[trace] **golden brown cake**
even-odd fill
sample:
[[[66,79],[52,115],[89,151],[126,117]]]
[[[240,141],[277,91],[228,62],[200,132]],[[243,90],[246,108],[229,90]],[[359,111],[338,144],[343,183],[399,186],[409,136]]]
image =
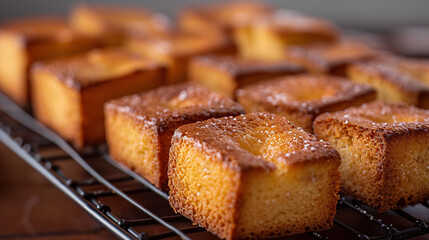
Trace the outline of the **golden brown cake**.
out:
[[[429,108],[429,86],[426,85],[421,81],[402,71],[394,65],[385,62],[373,61],[374,62],[352,64],[347,68],[346,75],[355,82],[368,84],[374,87],[377,91],[379,100],[390,102],[401,102],[414,105],[423,108]]]
[[[301,127],[308,132],[312,132],[312,124],[315,117],[324,112],[331,112],[345,109],[351,106],[357,106],[376,99],[376,91],[367,85],[354,83],[346,79],[337,77],[320,75],[297,75],[264,82],[248,86],[238,90],[237,95],[237,99],[243,106],[247,112],[269,112],[284,116],[298,127]]]
[[[110,155],[116,160],[134,170],[160,189],[168,191],[167,169],[171,139],[175,130],[182,125],[212,118],[238,115],[244,113],[242,107],[237,103],[219,94],[212,92],[204,87],[193,84],[179,84],[166,86],[142,94],[129,96],[108,102],[105,107],[107,141],[110,151]]]
[[[288,235],[311,231],[323,230],[332,227],[338,196],[340,175],[339,170],[340,159],[338,153],[324,141],[318,141],[314,136],[295,127],[283,117],[265,113],[252,113],[245,115],[215,119],[185,125],[177,129],[172,140],[168,170],[170,192],[169,201],[173,209],[223,239],[255,239]]]
[[[161,14],[150,11],[150,10],[134,6],[133,7],[129,7],[110,5],[95,5],[79,4],[74,7],[70,14],[70,22],[72,27],[77,31],[83,34],[96,37],[100,37],[112,44],[117,44],[122,42],[127,36],[138,35],[144,35],[163,34],[169,32],[171,28],[168,18]]]
[[[176,83],[185,81],[187,78],[187,70],[189,61],[192,57],[204,54],[230,54],[234,52],[234,49],[230,41],[221,36],[216,36],[210,37],[202,35],[179,32],[175,32],[161,36],[143,37],[137,37],[130,39],[127,43],[127,47],[131,50],[144,56],[159,62],[167,66],[168,70],[168,83]]]
[[[60,18],[52,17],[47,17],[43,18],[32,18],[17,20],[6,22],[0,25],[0,89],[12,98],[16,102],[22,106],[26,106],[29,101],[29,91],[28,70],[33,62],[67,55],[87,50],[98,45],[98,42],[93,39],[76,34],[67,26],[66,21]]]
[[[215,34],[226,34],[227,36],[231,36],[233,29],[237,26],[244,22],[248,22],[249,20],[262,15],[273,13],[273,8],[264,2],[248,1],[230,1],[221,3],[189,7],[181,11],[179,17],[179,26],[183,31],[208,34],[208,35]]]
[[[390,209],[399,209],[411,204],[429,200],[429,167],[429,111],[420,109],[400,103],[392,103],[374,102],[354,108],[350,108],[340,112],[323,114],[316,118],[314,125],[314,131],[317,137],[330,142],[340,153],[342,161],[340,169],[342,174],[341,188],[344,193],[349,194],[381,212]]]
[[[417,80],[421,81],[425,85],[429,86],[429,61],[422,59],[416,59],[390,55],[384,56],[378,58],[377,60],[385,64],[388,64],[395,67],[400,71],[413,77]]]
[[[298,13],[281,10],[271,14],[265,15],[242,24],[235,29],[234,35],[241,55],[247,58],[252,58],[270,60],[280,60],[284,58],[284,52],[286,47],[298,45],[308,45],[334,43],[337,39],[337,30],[335,26],[326,20],[318,19],[303,15]]]
[[[212,90],[223,94],[228,97],[235,98],[236,90],[249,84],[281,76],[297,74],[304,72],[304,68],[301,66],[289,61],[277,61],[273,62],[243,59],[238,57],[228,56],[219,56],[207,55],[192,59],[189,69],[189,80],[200,83],[206,86]]]
[[[344,76],[346,68],[349,64],[363,61],[371,59],[377,56],[377,52],[373,50],[365,45],[355,42],[347,41],[343,41],[335,44],[310,47],[291,47],[286,49],[285,54],[285,59],[299,63],[306,67],[310,71],[316,73],[323,73]]]
[[[107,49],[103,50],[94,50],[84,54],[44,63],[37,63],[32,70],[32,82],[33,108],[36,118],[60,134],[64,139],[72,141],[76,147],[98,143],[104,140],[103,104],[108,100],[130,94],[152,89],[165,83],[165,69],[154,62],[124,50],[118,49]]]

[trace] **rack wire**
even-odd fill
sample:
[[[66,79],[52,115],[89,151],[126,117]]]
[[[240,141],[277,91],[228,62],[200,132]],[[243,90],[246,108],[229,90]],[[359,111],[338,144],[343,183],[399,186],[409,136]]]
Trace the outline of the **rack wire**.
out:
[[[216,237],[197,226],[182,216],[174,213],[169,206],[167,194],[157,189],[142,177],[111,159],[108,154],[107,147],[102,145],[97,147],[85,149],[78,152],[74,149],[64,140],[52,131],[37,121],[29,114],[20,108],[0,92],[0,141],[12,150],[59,189],[63,192],[98,222],[121,239],[216,239]],[[329,230],[292,236],[286,239],[365,239],[369,240],[394,239],[405,239],[429,233],[429,203],[425,202],[421,204],[399,210],[389,211],[381,214],[347,196],[342,196],[337,206],[337,214],[334,220],[334,226]]]

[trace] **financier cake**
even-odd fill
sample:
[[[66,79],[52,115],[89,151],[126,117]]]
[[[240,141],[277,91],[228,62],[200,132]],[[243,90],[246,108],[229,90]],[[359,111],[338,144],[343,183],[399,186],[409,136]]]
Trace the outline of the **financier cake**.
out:
[[[229,1],[226,2],[187,7],[180,12],[179,19],[179,27],[184,31],[198,33],[204,32],[206,34],[225,34],[230,37],[231,37],[234,28],[243,23],[262,15],[271,14],[274,10],[268,3],[252,1]]]
[[[193,34],[181,32],[176,32],[159,36],[134,37],[127,41],[127,48],[144,56],[164,64],[168,69],[168,83],[175,83],[184,82],[187,78],[188,63],[192,57],[205,54],[230,54],[234,53],[234,48],[229,40],[220,35],[210,37],[199,34]]]
[[[325,113],[316,118],[314,125],[314,131],[317,137],[330,142],[333,147],[340,153],[342,161],[340,169],[342,174],[341,188],[344,193],[349,194],[380,211],[385,211],[389,209],[399,209],[411,204],[415,204],[429,199],[429,167],[429,111],[399,103],[392,103],[374,102],[368,104],[334,113]]]
[[[374,87],[377,91],[379,100],[389,102],[402,102],[408,104],[414,105],[421,108],[429,108],[429,85],[426,85],[423,80],[421,80],[413,76],[413,74],[402,70],[400,66],[383,61],[371,61],[373,62],[351,64],[346,70],[346,74],[351,80],[355,82],[368,84]],[[414,74],[419,74],[417,70]]]
[[[116,160],[134,170],[160,189],[168,192],[167,169],[170,144],[174,131],[182,125],[212,118],[238,115],[245,112],[240,105],[232,100],[198,85],[192,84],[179,84],[177,85],[165,86],[152,91],[136,95],[128,96],[108,102],[105,107],[107,141],[110,151],[110,155]]]
[[[340,158],[337,152],[325,142],[319,141],[312,135],[294,126],[283,117],[267,113],[252,113],[245,115],[215,119],[185,125],[177,129],[172,140],[168,170],[170,192],[169,201],[173,209],[223,239],[253,239],[282,236],[310,231],[324,230],[332,226],[338,196],[340,175],[339,170]]]
[[[358,84],[352,82],[346,79],[338,77],[321,75],[296,75],[263,82],[251,85],[238,90],[237,94],[237,98],[247,112],[269,112],[284,116],[297,126],[301,127],[308,132],[312,132],[312,127],[313,121],[320,113],[342,110],[351,106],[357,106],[376,99],[376,91],[368,85]]]
[[[56,17],[42,17],[37,18],[30,18],[10,21],[0,24],[0,89],[12,98],[16,102],[22,106],[27,106],[29,102],[29,71],[30,67],[33,62],[68,55],[87,50],[94,47],[98,46],[98,41],[75,33],[67,25],[66,20]]]
[[[32,84],[33,106],[34,113],[37,119],[57,132],[65,139],[73,142],[76,147],[98,143],[104,141],[104,135],[103,104],[108,100],[130,94],[152,89],[165,84],[165,69],[156,63],[124,50],[118,49],[105,49],[103,50],[94,50],[87,53],[43,63],[39,63],[34,66],[32,73]]]
[[[310,71],[316,73],[320,73],[344,76],[346,68],[349,64],[369,60],[377,56],[377,52],[366,45],[350,41],[342,41],[334,44],[310,47],[291,47],[286,49],[285,54],[285,59],[299,63],[306,67]]]
[[[429,86],[429,61],[424,59],[419,59],[387,55],[388,56],[383,56],[379,58],[380,61],[386,64],[388,64],[392,65],[402,72],[411,76],[420,81],[426,85]]]
[[[241,24],[234,30],[234,36],[238,46],[240,54],[247,58],[252,58],[270,60],[280,60],[284,58],[284,52],[287,47],[299,45],[307,46],[317,44],[330,44],[337,41],[337,30],[335,26],[328,21],[303,15],[299,13],[283,10],[279,10],[271,14],[264,15]]]
[[[167,17],[161,14],[153,12],[151,10],[133,6],[134,7],[129,7],[110,5],[99,5],[77,4],[72,10],[70,14],[70,21],[72,28],[81,33],[86,35],[103,38],[111,44],[118,44],[124,41],[128,36],[139,35],[165,34],[171,30],[171,25]]]
[[[281,76],[303,73],[306,70],[301,66],[295,63],[288,61],[264,61],[245,59],[239,57],[229,56],[224,56],[206,55],[192,59],[189,69],[189,80],[200,83],[206,86],[212,90],[223,94],[231,98],[235,98],[236,90],[246,85]]]

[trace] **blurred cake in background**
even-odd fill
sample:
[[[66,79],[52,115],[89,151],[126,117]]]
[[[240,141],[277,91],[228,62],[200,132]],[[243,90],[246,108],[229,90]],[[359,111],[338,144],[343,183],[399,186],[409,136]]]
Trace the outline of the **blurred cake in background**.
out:
[[[29,69],[32,63],[36,61],[45,60],[68,55],[88,50],[94,47],[98,47],[100,43],[98,40],[78,34],[69,27],[66,20],[59,17],[41,17],[37,18],[29,18],[9,21],[0,24],[0,89],[21,106],[27,106],[29,102]]]
[[[172,27],[168,18],[163,15],[141,7],[128,7],[120,5],[98,5],[78,4],[70,12],[69,20],[72,28],[83,34],[95,37],[102,37],[103,39],[111,44],[119,44],[123,42],[126,37],[137,35],[154,35],[168,33]]]
[[[104,128],[103,103],[111,99],[151,89],[165,84],[165,69],[157,63],[122,49],[104,49],[102,50],[95,50],[79,55],[36,64],[33,68],[32,77],[33,110],[37,119],[57,132],[65,139],[73,142],[76,147],[80,147],[103,142],[105,133]]]
[[[203,54],[234,54],[235,51],[231,41],[221,35],[209,36],[198,34],[182,32],[174,32],[158,36],[143,36],[130,38],[126,43],[127,48],[135,52],[165,65],[168,70],[168,83],[174,83],[183,82],[188,79],[188,65],[191,58]]]
[[[337,29],[335,25],[329,21],[308,16],[295,12],[284,10],[279,10],[273,13],[260,16],[241,24],[235,29],[234,36],[241,55],[248,58],[264,59],[269,60],[279,60],[283,58],[286,47],[299,45],[304,46],[319,44],[330,44],[336,42],[338,37]]]

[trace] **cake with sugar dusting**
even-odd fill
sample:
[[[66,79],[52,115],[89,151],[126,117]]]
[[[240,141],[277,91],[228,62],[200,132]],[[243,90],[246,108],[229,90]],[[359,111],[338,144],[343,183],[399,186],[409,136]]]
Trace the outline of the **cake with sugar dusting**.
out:
[[[237,89],[250,84],[277,77],[288,75],[292,75],[305,72],[304,68],[298,64],[290,61],[265,61],[245,59],[239,57],[229,56],[224,56],[206,55],[192,59],[189,70],[190,80],[204,85],[210,89],[229,97],[235,98],[236,92]]]
[[[267,113],[251,113],[245,115],[215,119],[185,125],[177,129],[172,140],[168,170],[170,192],[169,201],[173,209],[223,239],[255,239],[282,236],[326,229],[332,227],[338,196],[340,175],[339,170],[340,158],[337,152],[325,142],[319,141],[312,135],[296,127],[283,117]]]
[[[158,87],[165,83],[165,69],[156,63],[125,50],[115,49],[94,50],[79,55],[36,64],[32,70],[32,97],[34,114],[38,120],[54,130],[65,139],[73,142],[76,147],[95,144],[104,141],[104,131],[103,104],[108,100]]]
[[[376,50],[374,50],[363,44],[351,41],[342,41],[337,43],[329,45],[306,47],[291,47],[286,49],[285,54],[285,59],[299,63],[306,67],[310,71],[316,73],[323,73],[344,76],[346,68],[349,64],[359,62],[366,61],[372,59],[378,55]]]
[[[110,155],[117,161],[132,169],[162,190],[168,191],[167,170],[171,139],[175,130],[182,125],[213,118],[238,115],[244,113],[242,106],[228,98],[195,84],[177,84],[160,88],[144,93],[125,97],[108,102],[105,106],[106,126],[107,141],[110,151]]]
[[[342,179],[341,184],[342,192],[349,194],[381,212],[390,209],[399,209],[409,205],[429,200],[429,150],[429,111],[399,103],[392,103],[375,102],[333,113],[326,113],[317,117],[314,123],[314,132],[318,138],[328,141],[340,153],[342,161],[341,166]]]
[[[128,7],[112,5],[98,5],[78,4],[71,9],[70,16],[70,23],[72,28],[81,33],[90,36],[103,38],[107,42],[111,44],[121,44],[127,37],[137,35],[155,35],[164,34],[170,32],[172,27],[169,19],[165,16],[147,9],[134,6],[132,7]]]
[[[330,44],[337,41],[337,28],[329,21],[308,16],[295,12],[283,10],[278,10],[271,14],[267,14],[251,20],[239,25],[234,32],[235,41],[236,41],[241,55],[247,58],[252,58],[270,60],[280,60],[284,58],[284,52],[287,47],[294,46],[305,46],[321,44]]]
[[[188,64],[191,58],[199,55],[208,54],[233,54],[235,51],[231,41],[226,38],[222,35],[218,35],[209,37],[204,35],[191,33],[179,32],[171,32],[173,33],[156,36],[133,37],[128,40],[126,44],[127,48],[139,54],[164,64],[168,70],[168,83],[177,83],[186,81],[188,77]]]
[[[368,85],[354,83],[346,79],[332,76],[316,75],[296,75],[263,82],[247,86],[237,91],[237,98],[247,112],[269,112],[284,116],[298,127],[301,127],[308,132],[312,132],[312,126],[314,118],[323,112],[331,112],[341,110],[353,106],[357,106],[376,99],[376,91]]]
[[[27,18],[2,22],[0,26],[0,89],[20,105],[24,107],[28,106],[30,97],[29,72],[31,65],[35,62],[64,56],[78,53],[99,46],[99,42],[92,38],[84,36],[73,31],[67,24],[66,20],[59,17],[38,17],[34,18]]]
[[[358,63],[350,65],[346,71],[346,76],[355,82],[368,84],[374,87],[377,91],[379,100],[389,102],[400,102],[417,106],[423,108],[429,108],[429,83],[425,81],[424,73],[428,72],[429,66],[428,64],[425,69],[425,64],[421,63],[413,62],[402,59],[402,60],[392,58],[386,59],[377,60],[365,63]]]

